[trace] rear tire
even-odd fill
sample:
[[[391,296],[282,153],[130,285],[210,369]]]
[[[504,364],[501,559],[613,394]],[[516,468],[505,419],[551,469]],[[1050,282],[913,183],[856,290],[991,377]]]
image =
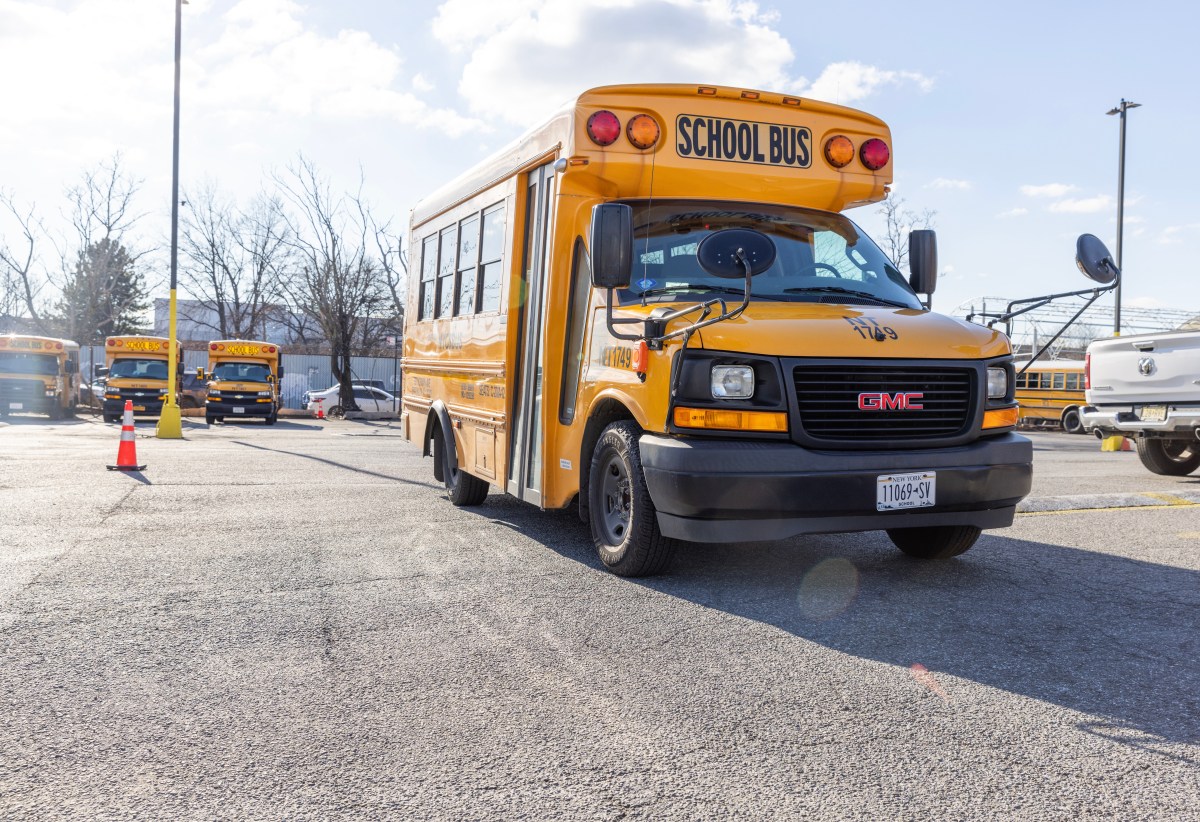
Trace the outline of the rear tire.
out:
[[[329,409],[327,416],[331,418],[340,418],[343,414],[343,407],[339,405],[335,405]]]
[[[1142,463],[1147,469],[1156,474],[1170,476],[1185,476],[1196,470],[1200,465],[1200,442],[1141,437],[1137,441],[1137,452]]]
[[[445,444],[440,426],[434,435],[433,457],[437,464],[443,466],[442,472],[448,497],[456,507],[473,507],[483,503],[489,493],[489,483],[474,476],[461,469],[456,463],[447,474],[445,464]]]
[[[662,573],[668,568],[678,542],[662,535],[658,525],[656,510],[647,488],[640,458],[639,438],[642,430],[632,421],[622,420],[608,425],[598,440],[591,460],[588,491],[590,528],[594,544],[605,567],[619,576],[638,577]]]
[[[981,534],[981,528],[963,525],[961,526],[935,526],[889,529],[886,532],[893,543],[906,555],[920,559],[946,559],[960,555],[970,549]]]
[[[1082,424],[1078,410],[1074,408],[1069,408],[1063,414],[1061,420],[1064,431],[1071,434],[1084,434],[1086,432]]]
[[[274,425],[278,418],[277,412],[272,412],[265,420],[265,424],[269,426]]]

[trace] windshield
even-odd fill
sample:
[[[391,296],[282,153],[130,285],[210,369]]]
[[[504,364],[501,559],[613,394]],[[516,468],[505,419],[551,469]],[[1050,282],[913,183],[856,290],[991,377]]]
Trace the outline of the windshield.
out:
[[[124,358],[113,361],[108,374],[108,378],[127,378],[151,380],[166,380],[168,376],[168,364],[165,360]]]
[[[752,228],[770,236],[777,248],[775,264],[752,280],[752,299],[797,302],[817,302],[862,305],[889,305],[918,309],[922,306],[904,277],[876,245],[849,220],[839,214],[779,205],[668,200],[634,204],[634,246],[632,286],[619,292],[620,303],[704,300],[706,294],[742,294],[744,280],[716,278],[706,273],[696,261],[696,246],[707,236],[723,228]]]
[[[58,374],[58,358],[53,355],[10,352],[0,353],[0,371],[10,373],[53,376]]]
[[[211,375],[213,380],[256,382],[266,382],[271,372],[269,367],[265,364],[257,363],[226,362],[218,364],[213,370]]]

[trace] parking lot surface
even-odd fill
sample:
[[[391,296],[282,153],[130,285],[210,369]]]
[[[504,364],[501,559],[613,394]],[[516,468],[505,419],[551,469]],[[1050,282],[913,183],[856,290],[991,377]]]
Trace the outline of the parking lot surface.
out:
[[[785,819],[790,818],[1200,819],[1200,478],[1151,476],[1132,453],[1101,453],[1094,438],[1035,432],[1035,489],[1012,528],[988,533],[960,559],[928,564],[903,557],[882,532],[803,537],[775,543],[686,546],[668,576],[625,580],[601,571],[586,528],[572,512],[541,512],[497,493],[476,509],[456,509],[433,480],[431,464],[388,423],[296,419],[209,427],[185,418],[183,441],[154,440],[152,422],[137,425],[140,473],[110,473],[120,428],[87,418],[60,423],[14,416],[0,426],[0,751],[0,816],[7,818]]]

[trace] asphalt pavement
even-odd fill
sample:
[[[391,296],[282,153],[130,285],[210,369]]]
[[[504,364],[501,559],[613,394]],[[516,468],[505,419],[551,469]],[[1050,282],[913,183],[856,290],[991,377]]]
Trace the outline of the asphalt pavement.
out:
[[[1200,477],[1154,477],[1132,453],[1102,453],[1094,438],[1035,432],[1035,489],[1012,528],[988,533],[961,558],[934,564],[906,559],[881,532],[803,537],[775,543],[687,546],[666,577],[620,579],[601,570],[585,527],[572,512],[542,512],[495,492],[478,509],[456,509],[433,478],[431,464],[388,423],[296,419],[213,426],[185,418],[183,441],[156,440],[151,422],[137,425],[140,473],[110,473],[120,428],[88,418],[60,423],[12,416],[0,429],[0,816],[6,819],[798,819],[1200,819]]]

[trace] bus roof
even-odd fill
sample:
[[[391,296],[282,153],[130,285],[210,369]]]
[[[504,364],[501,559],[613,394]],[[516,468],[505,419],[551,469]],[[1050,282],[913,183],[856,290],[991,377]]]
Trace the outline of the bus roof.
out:
[[[34,335],[7,334],[9,335],[0,335],[0,349],[59,354],[65,351],[79,350],[79,344],[71,340]]]
[[[840,169],[825,158],[825,142],[836,135],[848,136],[857,150],[871,138],[882,140],[891,152],[891,134],[883,120],[855,109],[779,93],[729,87],[674,84],[640,84],[597,87],[569,101],[549,119],[423,199],[412,211],[413,228],[525,169],[557,157],[571,158],[563,184],[564,193],[573,179],[580,192],[610,198],[689,197],[789,203],[835,211],[884,199],[892,177],[890,162],[873,171],[856,158]],[[639,113],[653,116],[662,134],[651,148],[639,149],[623,134],[606,147],[588,139],[588,119],[598,111],[612,111],[624,128]]]

